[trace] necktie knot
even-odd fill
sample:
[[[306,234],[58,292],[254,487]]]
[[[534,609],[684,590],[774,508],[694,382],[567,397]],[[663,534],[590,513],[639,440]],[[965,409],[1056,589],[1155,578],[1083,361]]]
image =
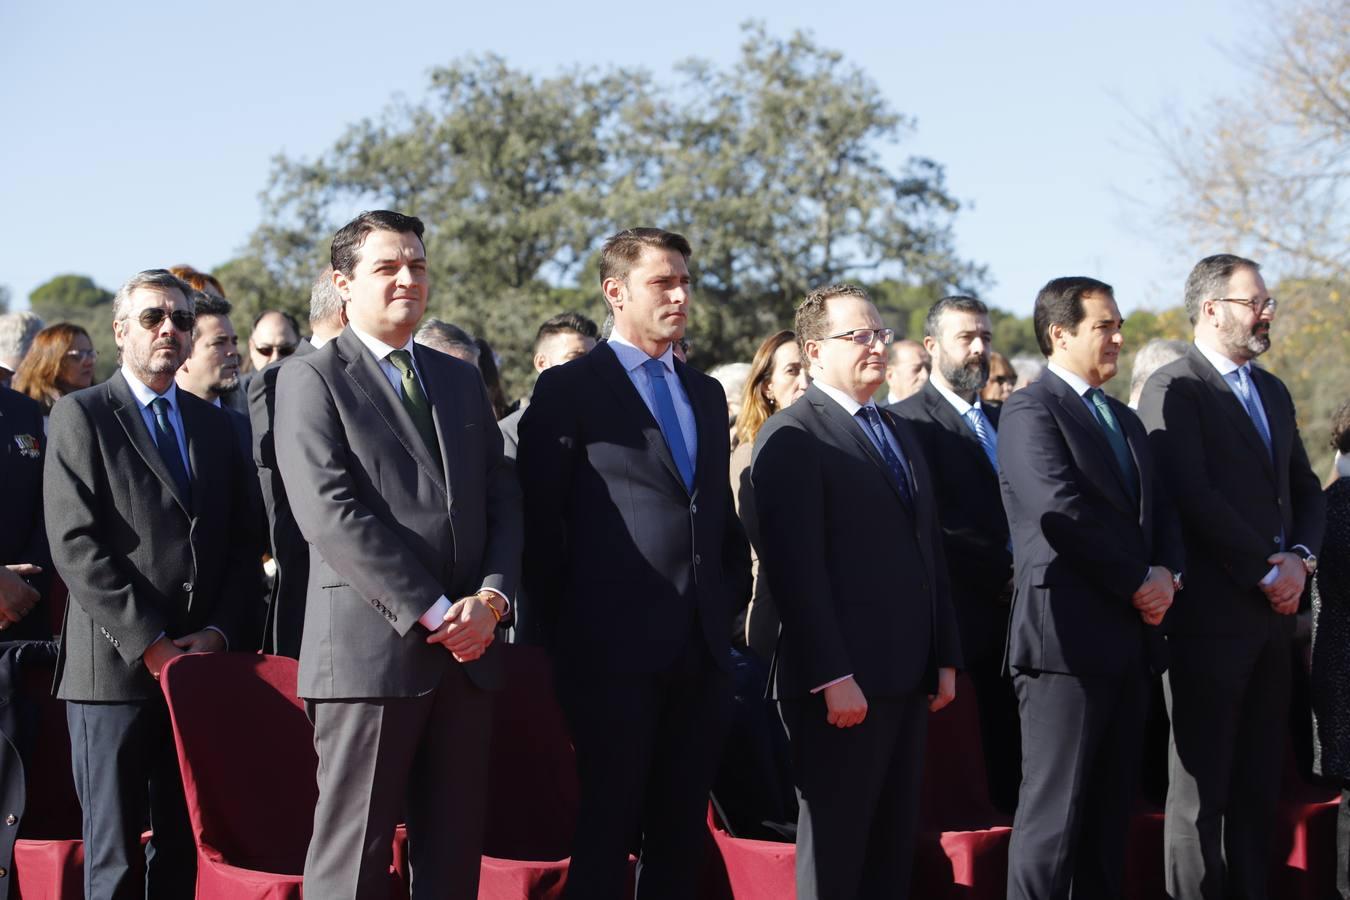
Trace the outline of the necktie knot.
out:
[[[650,358],[643,362],[643,367],[648,373],[650,377],[665,379],[665,368],[660,359]]]
[[[160,396],[154,398],[151,402],[152,411],[158,416],[167,416],[171,410],[171,405],[165,397]]]
[[[411,357],[408,351],[400,349],[390,352],[388,356],[388,360],[404,377],[413,371],[411,361]]]

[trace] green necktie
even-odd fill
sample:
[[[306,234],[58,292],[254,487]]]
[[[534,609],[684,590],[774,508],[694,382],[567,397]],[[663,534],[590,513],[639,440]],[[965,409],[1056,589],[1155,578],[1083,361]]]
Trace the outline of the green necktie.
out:
[[[1102,390],[1094,387],[1087,392],[1095,410],[1098,422],[1105,433],[1117,464],[1128,485],[1137,493],[1137,476],[1130,451],[1126,440]]]
[[[440,459],[440,450],[430,405],[413,369],[410,354],[404,350],[394,350],[388,356],[388,361],[401,373],[402,402],[417,428],[425,444],[433,457]]]

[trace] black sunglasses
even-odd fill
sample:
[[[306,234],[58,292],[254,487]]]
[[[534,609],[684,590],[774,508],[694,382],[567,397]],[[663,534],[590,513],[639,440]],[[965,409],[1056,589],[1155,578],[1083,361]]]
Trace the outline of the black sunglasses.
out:
[[[260,355],[270,358],[274,355],[281,357],[286,357],[291,355],[295,352],[297,344],[282,344],[280,345],[263,345],[252,348]]]
[[[188,332],[194,327],[196,317],[194,313],[186,310],[176,310],[172,312],[168,312],[161,308],[149,308],[142,311],[138,316],[138,320],[142,327],[148,330],[156,330],[167,316],[177,330]]]

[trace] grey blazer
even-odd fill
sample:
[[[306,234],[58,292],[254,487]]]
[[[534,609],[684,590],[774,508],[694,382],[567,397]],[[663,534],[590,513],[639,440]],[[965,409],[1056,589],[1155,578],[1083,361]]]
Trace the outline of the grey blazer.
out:
[[[413,355],[432,408],[443,459],[435,460],[372,354],[349,328],[318,351],[290,361],[278,371],[275,441],[276,457],[296,521],[310,548],[310,571],[300,658],[299,693],[309,699],[415,696],[432,690],[453,658],[442,646],[426,644],[427,631],[417,621],[443,593],[453,601],[486,585],[513,597],[518,579],[522,539],[520,498],[515,476],[502,459],[502,440],[480,376],[473,366],[417,344]],[[496,647],[465,668],[480,688],[496,687],[499,677]]]
[[[49,420],[48,455],[44,477],[44,508],[54,564],[70,590],[55,681],[59,698],[83,701],[132,701],[158,696],[159,688],[140,660],[143,653],[162,633],[174,638],[216,625],[236,648],[247,638],[240,632],[261,591],[260,566],[251,542],[238,540],[250,528],[245,463],[228,413],[179,389],[178,395],[192,477],[190,505],[181,497],[161,458],[128,385],[120,371],[104,383],[61,398],[54,407]]]

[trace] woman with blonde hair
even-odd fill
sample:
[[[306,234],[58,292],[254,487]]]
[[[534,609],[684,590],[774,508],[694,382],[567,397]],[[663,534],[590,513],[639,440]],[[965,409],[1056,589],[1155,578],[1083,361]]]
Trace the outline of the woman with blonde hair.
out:
[[[743,391],[736,429],[739,442],[730,459],[731,486],[737,507],[752,545],[752,563],[755,584],[753,597],[747,613],[745,634],[747,645],[766,661],[771,657],[777,639],[778,619],[767,599],[767,587],[758,576],[757,532],[752,508],[753,500],[748,474],[756,437],[769,416],[789,406],[805,392],[810,381],[794,331],[782,330],[763,341],[754,355]]]
[[[44,415],[48,414],[56,401],[65,395],[92,385],[97,354],[87,330],[71,323],[57,323],[38,332],[28,353],[14,374],[13,388],[37,401],[43,408]]]

